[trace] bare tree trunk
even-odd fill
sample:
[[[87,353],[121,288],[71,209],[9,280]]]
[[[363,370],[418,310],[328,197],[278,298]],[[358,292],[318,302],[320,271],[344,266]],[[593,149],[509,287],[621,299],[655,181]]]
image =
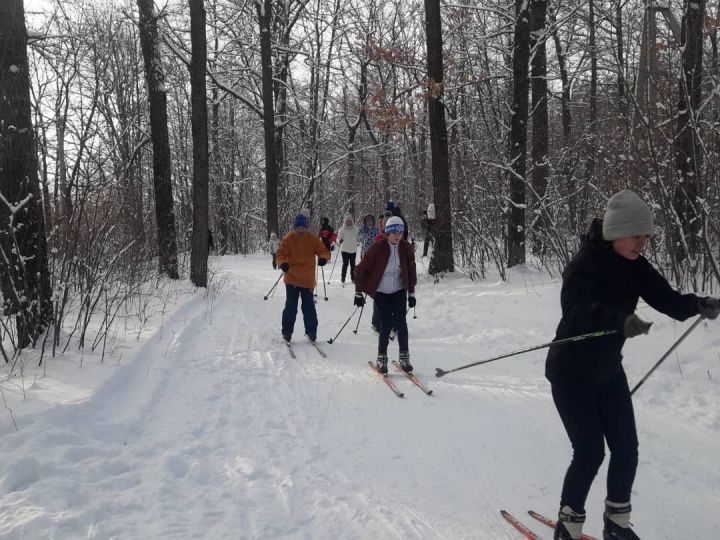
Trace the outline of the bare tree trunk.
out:
[[[587,220],[589,189],[589,185],[593,180],[595,172],[595,161],[597,149],[597,66],[596,26],[595,24],[595,0],[588,0],[589,16],[588,20],[589,30],[589,42],[588,46],[590,59],[589,122],[589,141],[587,149],[587,155],[584,180],[583,193],[583,198],[580,205],[579,220],[582,226]]]
[[[37,160],[30,106],[29,66],[26,46],[27,34],[25,25],[23,0],[4,0],[0,5],[0,120],[0,224],[0,280],[3,298],[3,310],[6,315],[15,315],[18,333],[18,346],[22,348],[34,343],[52,317],[51,293],[47,260],[47,249],[37,168]]]
[[[676,256],[681,260],[699,250],[698,233],[701,229],[702,215],[696,206],[698,202],[698,197],[702,197],[700,173],[701,173],[702,155],[699,151],[698,128],[695,123],[695,112],[700,104],[702,79],[703,25],[705,10],[705,0],[687,1],[682,25],[683,65],[679,87],[679,99],[677,125],[677,134],[675,142],[676,166],[681,176],[679,185],[675,188],[674,205],[682,225],[683,242],[678,239],[677,245],[680,251]]]
[[[561,171],[561,185],[564,192],[568,197],[568,223],[571,230],[577,230],[577,208],[576,197],[572,196],[575,191],[574,166],[575,157],[571,151],[572,143],[572,117],[570,109],[570,82],[562,45],[558,33],[555,15],[552,11],[549,17],[551,22],[550,29],[555,46],[561,85],[562,140],[565,151],[562,162]]]
[[[428,105],[432,160],[434,205],[436,209],[435,232],[435,246],[429,268],[431,274],[454,271],[454,262],[451,211],[448,139],[444,105],[442,37],[441,12],[439,0],[425,0],[428,77]]]
[[[155,209],[158,233],[159,265],[159,273],[166,273],[171,279],[178,279],[177,241],[176,237],[174,203],[172,191],[170,150],[169,141],[166,91],[160,55],[160,45],[158,37],[157,20],[153,13],[153,0],[138,0],[139,16],[139,29],[144,61],[149,103],[151,135],[153,146],[153,169]]]
[[[208,222],[209,207],[208,194],[209,173],[208,154],[208,124],[206,82],[205,76],[207,59],[206,28],[206,13],[204,7],[204,0],[189,0],[190,9],[192,52],[190,71],[191,81],[193,160],[193,228],[191,262],[191,280],[196,287],[207,287],[208,235],[209,231]]]
[[[548,165],[547,161],[548,137],[547,69],[545,24],[547,8],[547,0],[534,0],[531,9],[531,48],[534,52],[531,61],[532,112],[532,156],[533,160],[532,179],[532,184],[538,212],[534,213],[534,230],[535,234],[534,251],[540,255],[543,251],[542,232],[544,220],[542,211],[543,199],[547,190],[548,178]]]
[[[218,255],[224,255],[227,249],[229,229],[228,216],[229,199],[231,191],[224,189],[224,183],[222,165],[225,153],[221,150],[220,133],[220,104],[218,86],[213,84],[212,91],[212,107],[211,132],[212,148],[210,154],[213,174],[211,179],[215,194],[213,204],[215,211],[214,220],[215,230],[214,244]],[[213,51],[212,58],[216,59],[219,52],[219,41],[217,27],[213,24]],[[213,1],[212,6],[213,19],[217,19],[217,3]],[[215,73],[215,59],[210,64],[211,71]]]
[[[511,124],[509,143],[509,158],[511,171],[509,175],[508,242],[508,267],[525,263],[525,244],[526,160],[528,107],[529,25],[528,0],[516,0],[516,17],[513,48],[513,98]]]
[[[617,47],[617,58],[618,72],[617,85],[618,97],[621,103],[621,109],[624,114],[627,114],[625,71],[624,47],[622,8],[625,1],[622,0],[615,0],[616,4],[615,23],[615,28]]]
[[[276,155],[275,126],[273,86],[272,39],[271,33],[272,0],[257,0],[257,9],[260,32],[260,43],[262,78],[262,91],[265,158],[266,188],[267,238],[269,238],[271,232],[279,232],[278,199],[278,171]]]
[[[352,201],[349,210],[354,216],[355,186],[355,166],[356,162],[355,145],[358,130],[361,124],[365,120],[366,112],[367,82],[367,70],[368,64],[363,58],[360,65],[360,79],[358,85],[358,117],[351,123],[346,120],[348,128],[348,174],[346,188],[346,200]]]

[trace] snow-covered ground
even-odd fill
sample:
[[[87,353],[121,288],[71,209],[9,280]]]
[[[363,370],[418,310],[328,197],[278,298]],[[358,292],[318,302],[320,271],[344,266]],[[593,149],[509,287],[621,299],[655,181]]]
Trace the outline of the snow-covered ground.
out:
[[[193,292],[181,284],[173,311],[149,320],[139,341],[131,336],[101,364],[94,355],[49,359],[46,372],[26,366],[23,380],[3,374],[0,384],[6,405],[0,416],[0,539],[153,539],[157,538],[258,539],[511,539],[520,537],[498,514],[501,508],[512,512],[546,539],[552,532],[524,514],[531,508],[553,517],[571,450],[543,377],[545,351],[539,351],[435,378],[435,367],[450,369],[482,358],[550,341],[559,317],[559,281],[527,269],[512,273],[509,284],[493,279],[474,283],[457,275],[434,285],[419,262],[417,319],[409,317],[411,355],[417,373],[436,393],[429,398],[402,378],[395,379],[406,395],[398,400],[366,366],[377,350],[366,310],[356,335],[354,318],[333,344],[327,344],[353,311],[351,287],[341,288],[337,267],[324,302],[322,288],[318,299],[319,341],[329,357],[324,359],[304,341],[300,316],[293,339],[297,359],[292,361],[278,334],[285,291],[279,288],[267,302],[262,300],[277,276],[267,256],[218,258],[215,293]],[[641,537],[651,539],[720,538],[720,335],[716,324],[701,325],[636,394],[635,405],[640,434],[640,465],[635,486],[633,523]],[[628,341],[625,365],[633,385],[687,327],[644,307],[643,316],[655,322],[650,336]],[[605,470],[603,466],[589,497],[587,533],[601,534]],[[391,357],[397,357],[397,344],[391,343]]]

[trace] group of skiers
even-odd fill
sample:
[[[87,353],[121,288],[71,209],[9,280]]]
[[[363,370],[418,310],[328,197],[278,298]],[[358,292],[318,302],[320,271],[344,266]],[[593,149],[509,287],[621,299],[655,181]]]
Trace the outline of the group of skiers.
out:
[[[554,341],[599,332],[599,337],[550,347],[546,362],[546,378],[550,381],[553,400],[574,451],[563,483],[554,538],[558,540],[580,540],[586,516],[585,503],[593,481],[604,458],[606,442],[610,452],[604,513],[604,540],[639,540],[630,524],[630,497],[638,462],[638,440],[630,388],[622,365],[624,340],[648,333],[652,323],[644,322],[635,312],[640,298],[656,310],[680,321],[699,314],[707,319],[716,319],[720,313],[720,299],[676,292],[641,253],[655,230],[651,208],[635,193],[625,189],[609,198],[603,218],[593,220],[577,254],[565,268],[560,298],[562,313]],[[300,295],[308,339],[316,340],[317,321],[312,292],[315,285],[315,257],[319,266],[327,264],[336,238],[343,251],[343,283],[348,259],[355,288],[354,305],[363,306],[367,295],[374,299],[373,325],[379,332],[376,368],[382,374],[387,373],[387,350],[390,332],[397,331],[400,366],[411,373],[406,316],[407,308],[414,308],[417,278],[413,245],[409,244],[407,223],[396,205],[389,201],[381,220],[367,214],[359,231],[348,214],[337,238],[325,218],[319,236],[307,233],[308,219],[302,213],[295,218],[293,230],[284,237],[272,259],[284,271],[287,297],[282,319],[282,335],[287,342],[291,339]],[[433,237],[434,207],[423,216],[425,237],[424,256]],[[361,248],[361,262],[353,265],[358,242]]]
[[[301,304],[306,335],[310,341],[316,341],[318,322],[313,297],[315,285],[315,258],[320,268],[330,260],[332,251],[338,246],[342,257],[341,282],[345,283],[350,268],[350,280],[355,286],[354,306],[364,307],[366,294],[374,298],[372,327],[378,334],[377,370],[382,374],[387,374],[387,349],[391,332],[396,332],[400,349],[399,362],[404,371],[411,372],[406,316],[407,308],[415,307],[414,289],[417,280],[413,246],[408,241],[408,226],[399,206],[389,200],[381,217],[376,222],[372,213],[364,216],[362,228],[358,229],[351,214],[346,214],[341,228],[336,233],[326,217],[322,217],[317,235],[309,231],[309,219],[304,211],[295,217],[292,229],[279,243],[275,234],[271,234],[269,249],[272,255],[273,268],[279,268],[285,273],[286,299],[282,317],[282,338],[289,343],[293,334],[299,300]],[[361,262],[356,266],[358,246],[361,252]]]

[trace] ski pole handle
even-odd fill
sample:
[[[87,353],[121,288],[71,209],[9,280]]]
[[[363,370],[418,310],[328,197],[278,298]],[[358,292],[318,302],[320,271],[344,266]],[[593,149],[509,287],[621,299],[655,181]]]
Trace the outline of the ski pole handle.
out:
[[[355,330],[353,330],[353,333],[357,334],[359,326],[362,316],[364,308],[366,302],[367,294],[365,294],[364,297],[365,302],[363,302],[357,322]]]

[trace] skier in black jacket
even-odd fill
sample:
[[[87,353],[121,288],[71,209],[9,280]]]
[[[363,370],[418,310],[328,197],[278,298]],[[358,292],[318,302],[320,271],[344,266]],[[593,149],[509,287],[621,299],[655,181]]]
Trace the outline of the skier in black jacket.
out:
[[[573,457],[563,483],[559,515],[554,538],[563,540],[580,539],[585,518],[585,502],[593,480],[603,460],[606,440],[610,451],[604,519],[604,539],[640,539],[630,527],[630,496],[638,461],[638,441],[631,395],[622,363],[622,349],[625,339],[648,333],[651,324],[640,319],[635,313],[639,298],[658,311],[681,321],[698,314],[714,320],[720,312],[720,300],[676,292],[641,254],[654,227],[651,209],[633,191],[623,190],[609,199],[603,220],[595,219],[583,239],[580,250],[564,271],[561,295],[562,317],[556,332],[556,340],[602,330],[618,330],[617,334],[550,348],[546,362],[546,376],[551,383],[553,399],[573,447]]]

